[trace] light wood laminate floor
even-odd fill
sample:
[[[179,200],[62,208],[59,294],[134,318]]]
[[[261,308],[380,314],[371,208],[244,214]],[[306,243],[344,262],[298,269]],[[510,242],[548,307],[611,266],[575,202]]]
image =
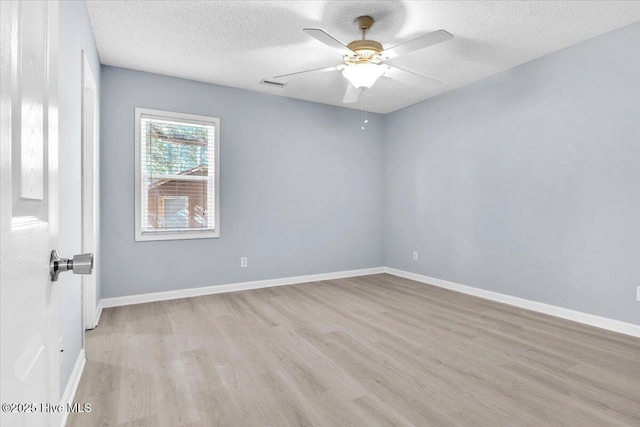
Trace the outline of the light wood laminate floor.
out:
[[[68,426],[337,426],[341,425],[364,426],[640,426],[640,339],[614,333],[387,275],[376,275],[105,309],[98,327],[86,334],[87,363],[74,401],[93,405],[90,413],[69,415]]]

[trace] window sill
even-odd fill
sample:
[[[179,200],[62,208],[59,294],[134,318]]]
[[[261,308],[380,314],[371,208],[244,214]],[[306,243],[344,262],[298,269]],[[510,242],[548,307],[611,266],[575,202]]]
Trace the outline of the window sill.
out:
[[[214,239],[220,237],[219,231],[206,230],[206,231],[164,232],[136,234],[135,241],[155,241],[178,240],[205,239]]]

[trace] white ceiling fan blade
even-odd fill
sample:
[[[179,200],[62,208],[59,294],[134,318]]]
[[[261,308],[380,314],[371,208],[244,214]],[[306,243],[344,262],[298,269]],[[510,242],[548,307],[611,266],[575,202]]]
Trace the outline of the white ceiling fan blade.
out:
[[[343,103],[353,103],[357,102],[358,99],[360,94],[360,90],[354,87],[352,84],[348,83],[345,94],[343,99]]]
[[[273,77],[274,79],[278,79],[288,77],[296,76],[304,74],[313,73],[319,73],[333,71],[338,70],[338,66],[329,66],[331,67],[327,67],[314,69],[302,71],[286,74]]]
[[[437,89],[441,82],[415,73],[395,67],[390,66],[383,76],[397,81],[415,86],[432,91]]]
[[[345,45],[324,31],[320,29],[310,28],[306,28],[302,30],[307,34],[342,54],[343,55],[352,55],[356,53],[350,49]]]
[[[453,35],[444,30],[439,30],[400,44],[385,50],[381,54],[384,59],[389,59],[421,49],[446,41],[452,39]]]

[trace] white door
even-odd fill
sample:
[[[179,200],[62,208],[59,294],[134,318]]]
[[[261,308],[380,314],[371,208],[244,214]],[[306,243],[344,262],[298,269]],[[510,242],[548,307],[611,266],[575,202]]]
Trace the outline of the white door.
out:
[[[59,356],[58,352],[59,320],[58,288],[50,281],[48,267],[51,250],[57,247],[58,217],[57,146],[58,124],[57,108],[58,56],[58,1],[29,1],[1,0],[0,5],[0,84],[0,154],[1,174],[0,235],[1,257],[0,279],[1,353],[1,401],[3,405],[0,421],[1,426],[47,426],[60,424],[60,415],[56,410],[59,403]]]

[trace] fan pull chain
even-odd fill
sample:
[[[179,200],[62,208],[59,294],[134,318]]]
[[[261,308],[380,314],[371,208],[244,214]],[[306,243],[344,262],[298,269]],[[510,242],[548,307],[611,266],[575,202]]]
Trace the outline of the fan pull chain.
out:
[[[363,91],[362,93],[363,105],[364,103],[363,112],[363,123],[361,127],[362,132],[363,131],[365,130],[365,126],[368,122],[368,117],[366,99],[366,91]]]

